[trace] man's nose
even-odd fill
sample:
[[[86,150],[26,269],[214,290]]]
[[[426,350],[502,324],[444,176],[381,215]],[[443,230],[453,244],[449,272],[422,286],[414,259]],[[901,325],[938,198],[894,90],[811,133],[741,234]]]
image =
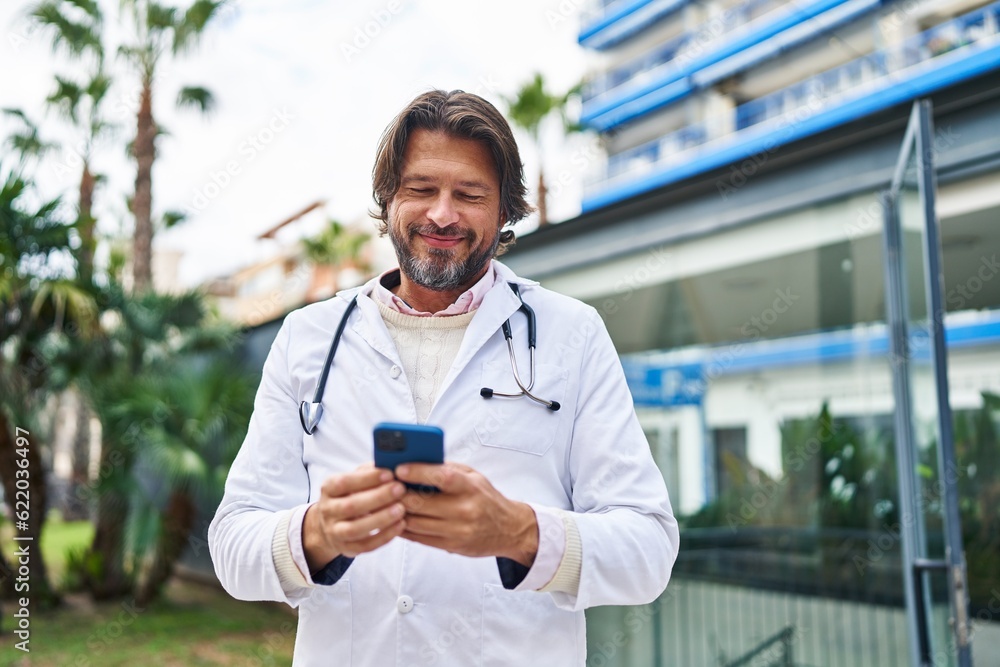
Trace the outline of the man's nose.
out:
[[[441,192],[436,197],[426,215],[430,221],[441,227],[445,227],[458,222],[459,218],[458,211],[451,195],[446,192]]]

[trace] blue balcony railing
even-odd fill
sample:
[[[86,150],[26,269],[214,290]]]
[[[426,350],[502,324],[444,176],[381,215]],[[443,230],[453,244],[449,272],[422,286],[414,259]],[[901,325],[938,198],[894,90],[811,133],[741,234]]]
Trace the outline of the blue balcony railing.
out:
[[[596,49],[608,48],[649,27],[664,17],[675,12],[687,4],[691,0],[597,0],[581,11],[581,29],[578,40],[581,45]]]
[[[791,0],[752,0],[739,3],[695,29],[663,44],[615,69],[596,77],[590,81],[583,92],[583,102],[603,103],[604,99],[638,86],[686,63],[695,50],[706,51],[739,28],[746,26],[763,15],[791,4]],[[679,53],[687,58],[678,58]]]
[[[698,173],[734,162],[882,108],[919,96],[982,72],[1000,68],[1000,1],[922,32],[897,45],[877,51],[763,97],[737,107],[729,118],[717,118],[689,126],[627,151],[609,157],[605,170],[586,182],[583,210],[589,210]]]
[[[684,97],[721,79],[759,63],[797,45],[819,37],[837,27],[877,8],[883,0],[793,0],[787,3],[776,0],[762,0],[751,3],[740,3],[675,43],[666,44],[595,81],[587,90],[580,121],[601,132],[632,120]]]

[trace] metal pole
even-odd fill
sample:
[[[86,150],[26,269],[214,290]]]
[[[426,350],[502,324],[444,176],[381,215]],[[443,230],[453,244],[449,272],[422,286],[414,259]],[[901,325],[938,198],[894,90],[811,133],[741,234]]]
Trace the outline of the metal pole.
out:
[[[933,120],[931,100],[918,100],[913,107],[918,120],[916,136],[918,179],[925,224],[924,260],[927,306],[930,322],[939,427],[938,462],[940,480],[943,485],[944,521],[946,548],[945,557],[949,566],[948,581],[951,603],[953,629],[959,667],[971,667],[971,637],[968,614],[968,599],[966,569],[959,511],[957,483],[958,471],[954,448],[947,371],[947,352],[944,328],[945,308],[943,301],[944,281],[938,220],[936,214],[936,177],[933,162]]]

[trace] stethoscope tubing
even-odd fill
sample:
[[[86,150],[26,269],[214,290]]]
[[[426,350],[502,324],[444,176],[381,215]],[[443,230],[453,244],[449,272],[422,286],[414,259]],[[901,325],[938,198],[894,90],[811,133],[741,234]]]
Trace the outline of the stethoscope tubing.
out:
[[[536,320],[534,311],[521,297],[518,287],[515,283],[507,283],[521,303],[518,309],[527,317],[527,331],[530,366],[529,382],[526,387],[520,378],[514,349],[512,332],[509,317],[501,327],[507,347],[514,379],[520,391],[516,393],[501,393],[487,387],[481,389],[480,394],[484,399],[497,398],[518,398],[523,396],[555,412],[561,408],[560,402],[542,399],[531,392],[535,379]],[[322,399],[336,352],[350,316],[357,305],[357,293],[349,303],[340,321],[329,349],[319,381],[312,402],[302,401],[299,407],[300,422],[307,436],[314,434],[323,415]]]
[[[311,404],[303,400],[299,407],[300,422],[306,434],[313,435],[323,414],[322,400],[335,355],[347,323],[352,312],[357,305],[357,295],[355,295],[349,303],[338,325],[330,348]]]

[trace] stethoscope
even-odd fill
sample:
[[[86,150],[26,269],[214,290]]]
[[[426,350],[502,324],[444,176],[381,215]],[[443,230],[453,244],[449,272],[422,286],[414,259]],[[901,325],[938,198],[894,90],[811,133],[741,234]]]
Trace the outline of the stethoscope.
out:
[[[509,317],[501,326],[507,347],[514,379],[520,391],[516,393],[500,393],[486,386],[481,389],[480,394],[484,399],[497,398],[514,398],[525,397],[541,405],[554,412],[559,410],[561,406],[559,402],[542,399],[531,392],[535,378],[536,318],[533,309],[524,302],[515,283],[507,283],[521,303],[518,310],[524,313],[527,319],[527,328],[530,368],[529,382],[526,387],[520,378],[514,350],[512,332]],[[306,434],[310,435],[314,433],[323,414],[322,400],[330,370],[346,324],[352,312],[357,307],[357,294],[349,303],[335,332],[312,402],[302,401],[299,410],[301,424]]]

